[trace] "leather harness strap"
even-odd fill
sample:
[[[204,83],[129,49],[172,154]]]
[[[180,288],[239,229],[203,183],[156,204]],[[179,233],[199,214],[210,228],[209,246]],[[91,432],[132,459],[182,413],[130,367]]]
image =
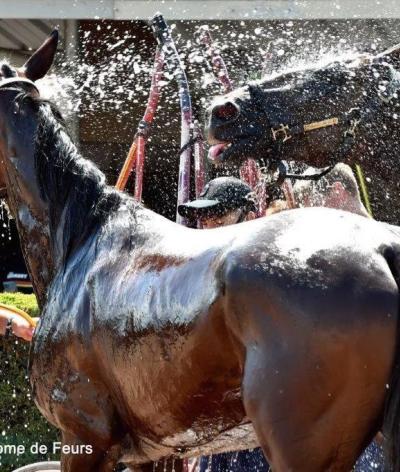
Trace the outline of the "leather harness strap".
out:
[[[30,85],[35,89],[38,94],[40,94],[39,90],[35,83],[29,79],[21,77],[13,77],[9,78],[1,79],[0,84],[0,90],[3,89],[8,88],[8,85],[13,84],[21,83]]]

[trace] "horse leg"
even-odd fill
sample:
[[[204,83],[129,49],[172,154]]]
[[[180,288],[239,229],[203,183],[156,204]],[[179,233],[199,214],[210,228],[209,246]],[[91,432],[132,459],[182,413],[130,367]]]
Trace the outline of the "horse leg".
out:
[[[369,390],[367,383],[356,386],[347,376],[357,378],[358,372],[347,372],[346,377],[335,378],[326,366],[326,359],[319,359],[321,366],[325,364],[325,372],[318,375],[318,357],[313,365],[304,365],[305,352],[295,349],[291,352],[287,345],[284,353],[254,345],[247,348],[244,376],[242,386],[244,405],[248,416],[252,422],[261,446],[274,471],[316,472],[337,471],[349,472],[363,450],[372,439],[379,427],[378,419],[380,406],[383,402],[383,392],[370,392],[364,396],[362,390]]]
[[[104,451],[91,445],[89,450],[86,445],[75,436],[69,433],[63,432],[62,437],[61,472],[113,472],[118,462],[116,450]],[[78,449],[86,446],[86,449],[84,453],[76,453]]]

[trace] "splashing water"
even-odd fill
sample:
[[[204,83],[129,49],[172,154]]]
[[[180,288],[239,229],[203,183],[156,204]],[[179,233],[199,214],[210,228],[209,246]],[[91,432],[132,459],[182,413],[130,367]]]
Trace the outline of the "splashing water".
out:
[[[11,232],[8,208],[5,202],[1,200],[0,201],[0,235],[1,239],[6,240],[11,240]]]
[[[155,45],[149,30],[143,36],[138,32],[146,29],[145,23],[127,23],[125,30],[106,22],[100,22],[94,29],[80,29],[80,52],[76,60],[57,63],[57,72],[46,77],[38,82],[41,94],[56,103],[67,120],[85,117],[94,129],[94,134],[100,136],[107,123],[98,119],[98,114],[109,113],[118,124],[129,118],[131,125],[125,128],[132,135],[127,138],[127,133],[112,137],[126,143],[132,139],[148,98]],[[383,50],[388,37],[395,35],[396,28],[394,24],[390,28],[395,32],[382,34],[382,26],[351,27],[350,23],[321,25],[319,30],[311,21],[302,23],[290,21],[261,23],[231,22],[212,22],[208,25],[216,46],[220,50],[235,86],[239,86],[250,79],[258,79],[265,75],[269,76],[286,70],[347,57],[357,51],[372,51]],[[183,63],[186,69],[192,94],[195,114],[202,121],[202,114],[210,98],[221,92],[217,79],[213,76],[210,65],[204,56],[202,47],[194,38],[194,33],[202,23],[187,21],[170,25]],[[162,95],[154,126],[154,132],[149,141],[149,154],[159,154],[157,147],[162,139],[168,142],[172,149],[179,134],[178,92],[173,74],[166,73],[161,83]],[[165,166],[177,168],[175,154],[171,153],[151,167],[151,173],[154,177],[159,170],[164,168],[156,178],[160,192],[168,192],[163,201],[173,201],[174,177],[165,177]],[[161,188],[164,180],[169,180],[165,191]],[[124,157],[118,156],[117,169]]]
[[[132,33],[125,32],[121,35],[113,35],[104,43],[95,43],[99,53],[95,65],[89,55],[93,53],[93,44],[90,31],[81,31],[81,53],[78,59],[72,63],[60,63],[56,74],[50,75],[38,82],[42,97],[55,101],[67,119],[74,116],[85,116],[88,112],[115,111],[120,115],[130,114],[132,105],[143,109],[147,99],[152,68],[154,43],[137,41]],[[319,33],[310,21],[300,28],[295,22],[290,21],[277,24],[271,23],[250,28],[245,22],[210,25],[210,30],[218,45],[237,86],[249,79],[277,73],[283,70],[297,68],[319,62],[322,55],[325,61],[336,60],[364,49],[367,40],[360,41],[354,46],[352,37],[357,38],[356,28],[345,32],[349,39],[340,38],[340,31],[334,35],[324,27]],[[200,23],[187,22],[187,27],[172,25],[177,45],[188,74],[192,92],[200,104],[205,104],[207,96],[219,92],[217,82],[203,56],[201,47],[189,38]],[[163,95],[161,107],[165,110],[179,101],[173,75],[167,73],[160,86],[168,92]],[[11,240],[11,231],[5,203],[0,202],[0,215],[1,239]],[[379,450],[375,455],[369,452],[358,470],[379,470]],[[23,409],[10,402],[10,413],[7,418],[8,422]],[[379,35],[374,43],[371,38],[370,50],[383,49]],[[7,439],[8,425],[2,431],[3,439]],[[10,397],[15,401],[17,394],[12,388]],[[99,23],[98,30],[110,28]],[[105,52],[105,58],[101,59],[101,50]],[[166,120],[161,132],[170,121]],[[262,470],[261,462],[256,469]],[[30,424],[23,424],[27,429]]]
[[[134,22],[131,30],[119,31],[111,26],[100,23],[96,28],[105,36],[100,40],[94,40],[93,31],[80,31],[81,53],[73,63],[63,62],[58,66],[57,75],[51,75],[37,82],[44,97],[55,101],[60,107],[67,118],[71,115],[82,116],[89,112],[96,112],[116,110],[123,115],[131,112],[130,107],[144,107],[148,94],[150,80],[153,64],[153,54],[155,43],[150,36],[145,40],[137,38],[133,31],[139,26]],[[276,25],[263,25],[249,26],[245,22],[221,24],[211,22],[209,29],[237,85],[249,80],[276,73],[283,70],[297,68],[323,61],[336,60],[356,52],[360,45],[352,46],[350,41],[330,35],[328,31],[313,31],[314,38],[310,37],[309,26],[300,27],[289,20]],[[203,104],[211,90],[216,93],[220,92],[216,78],[212,75],[210,66],[204,56],[202,47],[194,38],[194,33],[200,22],[180,22],[171,25],[176,43],[188,75],[193,96]],[[171,87],[163,98],[162,106],[168,106],[178,100],[176,87]],[[166,73],[160,87],[167,87],[174,79],[173,74]],[[369,49],[375,50],[382,39],[378,38],[375,43],[371,43]],[[146,29],[143,24],[139,28]]]

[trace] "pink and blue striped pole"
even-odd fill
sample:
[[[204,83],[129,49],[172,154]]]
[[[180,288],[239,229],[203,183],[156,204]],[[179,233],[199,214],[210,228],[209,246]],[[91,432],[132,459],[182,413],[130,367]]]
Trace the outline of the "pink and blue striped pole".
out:
[[[179,96],[181,112],[181,150],[179,166],[179,175],[177,204],[186,203],[190,198],[190,176],[192,153],[192,148],[190,144],[192,136],[192,125],[193,121],[192,114],[192,107],[189,86],[185,71],[169,28],[165,20],[161,14],[156,14],[151,21],[153,32],[164,54],[166,65],[170,72],[174,75],[179,87]],[[177,213],[176,220],[178,223],[186,225],[187,221]]]

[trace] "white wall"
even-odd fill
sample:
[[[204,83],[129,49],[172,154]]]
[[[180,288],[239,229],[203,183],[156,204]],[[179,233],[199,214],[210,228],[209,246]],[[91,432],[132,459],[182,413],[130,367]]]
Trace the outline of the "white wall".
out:
[[[20,0],[12,2],[8,0],[0,0],[0,18],[25,18],[94,19],[102,18],[113,19],[147,19],[160,10],[167,19],[319,19],[380,18],[400,18],[400,0],[261,0],[226,0],[167,0],[163,1],[149,0],[142,1],[130,0]]]

